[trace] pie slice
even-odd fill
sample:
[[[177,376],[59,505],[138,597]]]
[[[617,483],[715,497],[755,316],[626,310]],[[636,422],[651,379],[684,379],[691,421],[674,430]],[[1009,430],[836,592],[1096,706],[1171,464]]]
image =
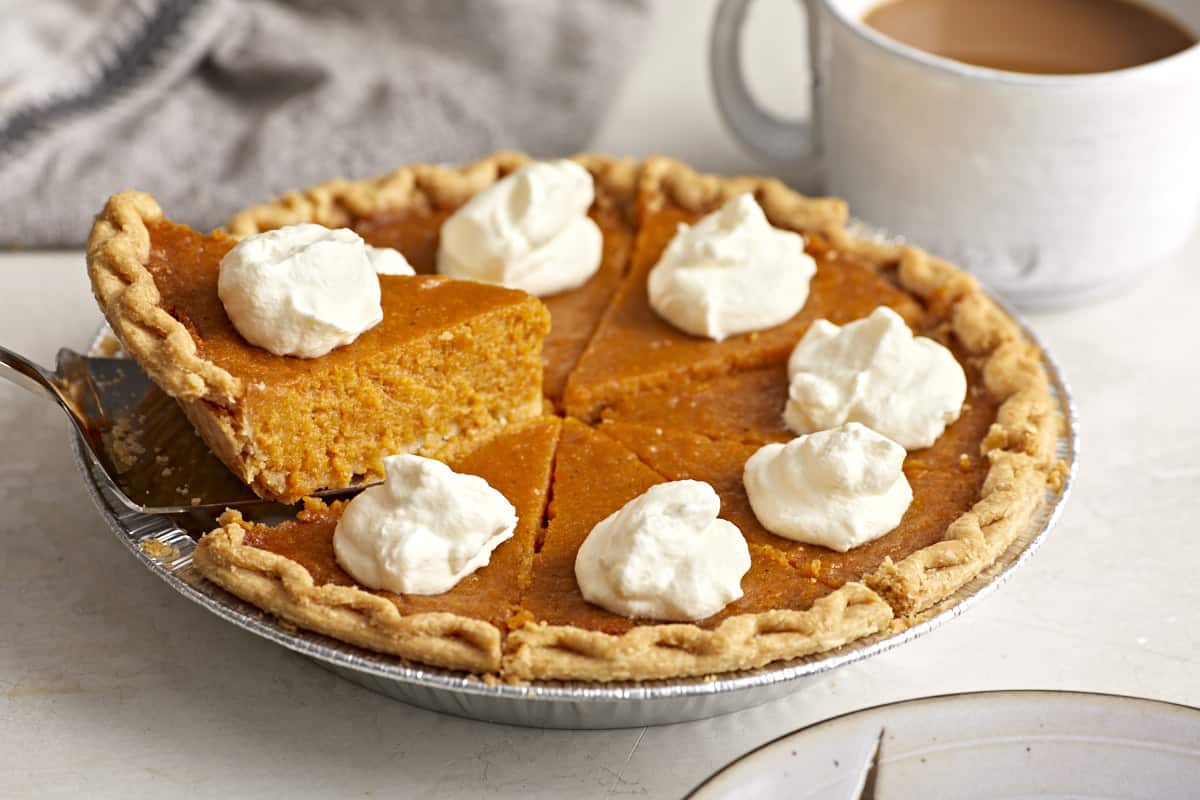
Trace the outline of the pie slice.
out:
[[[662,159],[649,161],[642,171],[639,202],[640,225],[629,272],[568,381],[563,399],[568,414],[595,421],[608,405],[635,404],[644,390],[666,387],[668,392],[694,380],[708,380],[733,371],[783,363],[812,321],[823,317],[839,325],[866,316],[879,305],[889,305],[913,324],[922,319],[923,307],[872,265],[830,246],[829,233],[839,230],[847,212],[841,200],[803,198],[772,179],[705,179],[688,172],[697,179],[680,181],[676,163]],[[753,192],[773,225],[803,233],[817,265],[806,304],[794,318],[773,328],[730,337],[720,342],[683,333],[658,316],[648,303],[647,277],[682,223],[692,224],[731,197]]]
[[[202,537],[195,552],[195,566],[206,577],[234,594],[294,624],[368,648],[450,668],[493,673],[500,667],[502,632],[517,609],[517,601],[529,585],[534,547],[542,522],[561,420],[546,416],[515,428],[451,462],[453,470],[483,477],[516,507],[519,522],[512,538],[497,547],[486,566],[468,576],[448,592],[438,595],[403,595],[361,588],[337,563],[332,546],[333,533],[345,503],[328,506],[311,499],[296,520],[272,526],[248,522],[233,510],[222,516],[223,527]]]
[[[716,615],[697,623],[664,624],[622,617],[585,601],[576,583],[574,567],[577,550],[594,525],[655,484],[666,480],[623,445],[577,420],[567,418],[555,463],[548,525],[543,543],[534,557],[533,582],[521,599],[527,624],[508,635],[504,673],[521,679],[578,678],[593,680],[645,679],[749,668],[783,658],[797,657],[878,631],[892,618],[890,608],[862,584],[849,584],[836,591],[795,569],[778,551],[751,544],[751,569],[742,580],[743,596]]]
[[[408,452],[453,456],[509,425],[541,414],[541,344],[550,322],[540,301],[520,291],[428,276],[380,276],[384,320],[351,343],[315,360],[276,356],[245,341],[232,325],[217,294],[218,264],[236,240],[221,233],[206,235],[163,219],[159,205],[147,194],[129,192],[113,196],[95,222],[89,242],[88,263],[94,293],[113,330],[154,381],[178,402],[212,451],[260,496],[290,502],[321,489],[347,486],[357,478],[381,478],[383,455]]]
[[[235,213],[227,228],[238,237],[291,224],[313,222],[330,227],[351,227],[372,245],[399,249],[419,274],[434,274],[442,222],[474,195],[532,161],[518,153],[500,153],[460,168],[423,165],[408,166],[382,177],[358,181],[334,181],[289,194],[268,203]],[[592,174],[596,198],[589,214],[602,231],[604,243],[601,266],[588,282],[577,289],[542,298],[553,320],[543,347],[544,372],[543,391],[552,402],[559,403],[567,379],[625,273],[633,246],[636,181],[641,163],[585,154],[574,158]]]

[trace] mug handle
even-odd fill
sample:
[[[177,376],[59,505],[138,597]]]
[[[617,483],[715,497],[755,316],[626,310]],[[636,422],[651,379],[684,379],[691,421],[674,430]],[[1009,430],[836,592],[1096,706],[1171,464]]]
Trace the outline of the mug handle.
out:
[[[739,140],[750,149],[768,160],[809,170],[816,166],[819,149],[813,121],[816,103],[811,104],[808,120],[795,122],[780,118],[765,109],[755,101],[748,88],[742,66],[741,34],[749,7],[753,0],[722,0],[714,19],[710,39],[710,74],[718,107],[725,122]],[[817,81],[817,53],[816,17],[813,0],[805,0],[801,3],[806,12],[809,25],[808,48],[814,100]]]

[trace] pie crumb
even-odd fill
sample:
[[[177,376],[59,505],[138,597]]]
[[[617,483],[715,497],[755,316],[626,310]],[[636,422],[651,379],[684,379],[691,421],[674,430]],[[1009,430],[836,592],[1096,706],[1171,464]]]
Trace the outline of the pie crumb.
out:
[[[1059,493],[1063,490],[1069,470],[1067,463],[1064,459],[1058,459],[1050,469],[1047,478],[1048,484],[1054,493]]]
[[[121,345],[118,339],[111,333],[105,333],[92,349],[89,355],[105,357],[117,357],[121,352]]]
[[[131,468],[145,452],[140,436],[140,427],[135,423],[139,422],[131,416],[126,416],[117,421],[112,430],[111,450],[118,470],[124,472]]]
[[[153,558],[163,560],[173,560],[179,557],[179,551],[173,546],[167,544],[156,539],[149,538],[141,541],[138,546],[145,554]]]

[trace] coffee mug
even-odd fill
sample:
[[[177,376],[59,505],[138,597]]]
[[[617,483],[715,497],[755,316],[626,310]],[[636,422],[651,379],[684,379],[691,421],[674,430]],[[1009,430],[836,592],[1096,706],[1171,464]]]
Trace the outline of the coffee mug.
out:
[[[710,44],[713,87],[723,118],[738,138],[787,174],[817,175],[821,190],[847,198],[854,216],[968,268],[987,285],[1023,308],[1074,305],[1119,290],[1185,244],[1200,214],[1200,45],[1138,67],[1081,75],[1042,75],[1001,71],[954,61],[902,44],[863,24],[862,16],[880,0],[805,0],[813,102],[807,122],[780,120],[757,104],[749,93],[741,67],[740,34],[751,0],[723,0],[715,17]],[[1147,5],[1200,32],[1200,3],[1195,0],[1145,0]]]

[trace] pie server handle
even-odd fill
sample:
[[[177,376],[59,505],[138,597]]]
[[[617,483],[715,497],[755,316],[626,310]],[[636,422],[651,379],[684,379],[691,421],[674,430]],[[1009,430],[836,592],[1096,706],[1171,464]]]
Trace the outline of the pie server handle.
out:
[[[148,509],[129,499],[114,477],[119,474],[104,445],[102,431],[107,423],[96,399],[87,397],[89,381],[85,379],[88,368],[85,359],[69,349],[60,350],[58,359],[60,367],[57,373],[49,371],[18,353],[0,345],[0,376],[34,394],[48,399],[65,412],[93,457],[102,469],[106,483],[123,503],[133,510],[144,512],[166,512],[192,510],[184,507],[177,508]]]
[[[47,398],[56,404],[65,412],[82,435],[90,440],[90,430],[83,413],[68,392],[67,387],[59,382],[54,374],[21,355],[0,345],[0,376],[34,394]]]

